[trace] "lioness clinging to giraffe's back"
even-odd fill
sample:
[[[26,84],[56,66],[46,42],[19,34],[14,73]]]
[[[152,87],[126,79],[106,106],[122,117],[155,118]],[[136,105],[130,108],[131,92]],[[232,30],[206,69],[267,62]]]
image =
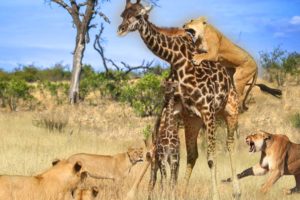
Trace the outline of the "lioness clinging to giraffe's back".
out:
[[[229,69],[233,69],[235,71],[233,76],[234,82],[237,92],[239,96],[240,105],[242,110],[247,110],[246,101],[250,91],[254,85],[258,86],[263,90],[270,93],[275,96],[282,94],[280,90],[273,89],[266,86],[262,87],[261,88],[262,84],[256,84],[257,75],[258,71],[257,65],[253,57],[246,51],[234,43],[213,26],[206,21],[208,20],[204,17],[200,17],[197,19],[193,19],[185,24],[183,28],[194,37],[195,43],[198,47],[206,52],[206,53],[195,54],[193,58],[194,64],[199,65],[203,60],[210,61],[216,61],[220,62]],[[251,85],[244,96],[244,90],[247,84]],[[252,83],[248,83],[252,80]]]

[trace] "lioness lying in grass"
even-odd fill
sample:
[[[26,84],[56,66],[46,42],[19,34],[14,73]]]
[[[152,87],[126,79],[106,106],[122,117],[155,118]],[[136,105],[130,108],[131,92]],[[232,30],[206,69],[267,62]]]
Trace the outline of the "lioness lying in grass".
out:
[[[82,174],[82,164],[79,162],[72,163],[63,159],[62,161],[55,161],[50,169],[36,176],[12,176],[6,175],[0,176],[0,199],[3,200],[64,200],[68,197],[70,192],[77,187],[81,180],[81,175],[86,173],[84,171]]]

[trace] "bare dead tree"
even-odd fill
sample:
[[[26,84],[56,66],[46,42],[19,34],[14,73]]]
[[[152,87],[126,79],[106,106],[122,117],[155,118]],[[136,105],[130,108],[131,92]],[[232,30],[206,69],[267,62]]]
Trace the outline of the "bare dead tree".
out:
[[[100,56],[104,67],[107,75],[108,73],[109,75],[110,68],[108,67],[108,63],[110,63],[113,68],[114,66],[115,70],[124,72],[125,76],[126,75],[133,71],[138,70],[149,70],[152,66],[154,62],[154,60],[145,62],[147,61],[143,60],[141,64],[141,65],[136,66],[132,66],[128,64],[123,61],[118,64],[114,61],[111,59],[106,57],[104,52],[104,48],[102,45],[102,40],[103,42],[102,35],[104,30],[104,26],[102,22],[98,34],[96,34],[95,39],[93,45],[94,49],[98,52]]]
[[[91,21],[98,15],[101,17],[106,16],[101,12],[99,12],[98,0],[87,0],[79,3],[77,0],[45,0],[51,3],[52,2],[56,3],[63,8],[69,13],[72,18],[74,27],[76,28],[76,43],[73,54],[73,59],[72,76],[70,84],[69,96],[69,100],[71,104],[78,102],[79,98],[79,93],[80,75],[82,67],[82,61],[84,54],[85,48],[90,39],[89,34],[89,30],[96,27],[96,24],[92,24]],[[103,0],[100,2],[108,1],[110,0]]]

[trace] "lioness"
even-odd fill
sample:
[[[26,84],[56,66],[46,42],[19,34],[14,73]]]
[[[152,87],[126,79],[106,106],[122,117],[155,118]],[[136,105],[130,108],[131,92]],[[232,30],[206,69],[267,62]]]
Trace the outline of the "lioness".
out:
[[[92,200],[96,199],[97,196],[99,191],[98,192],[98,188],[94,186],[95,187],[83,188],[79,188],[75,190],[72,194],[72,195],[74,199],[75,200]]]
[[[210,24],[208,24],[205,17],[199,17],[198,19],[194,19],[184,25],[183,28],[195,38],[195,44],[202,50],[208,52],[194,55],[193,60],[196,65],[199,65],[203,60],[212,61],[218,61],[225,65],[228,68],[233,68],[235,72],[233,76],[236,89],[239,96],[242,109],[247,109],[245,102],[248,94],[254,85],[256,81],[258,71],[257,70],[257,65],[255,61],[251,55],[243,49],[235,44],[231,41],[218,30]],[[251,79],[253,80],[251,85],[246,93],[245,97],[243,96],[244,90],[247,84]]]
[[[64,200],[70,191],[74,189],[78,185],[81,180],[82,170],[81,171],[82,166],[80,162],[73,163],[73,164],[65,160],[64,160],[54,162],[54,166],[45,172],[36,176],[12,176],[6,175],[0,176],[0,199],[3,200]]]
[[[276,134],[272,134],[262,131],[260,131],[254,134],[253,134],[246,137],[246,142],[250,147],[249,152],[253,152],[261,151],[261,157],[259,163],[254,166],[249,168],[245,170],[241,173],[236,176],[240,179],[249,176],[256,176],[265,175],[269,170],[271,174],[265,183],[261,188],[261,190],[263,193],[267,192],[276,181],[283,175],[294,175],[296,182],[296,187],[295,187],[286,191],[288,194],[300,192],[300,144],[296,144],[290,141],[288,137],[284,135]],[[232,180],[229,178],[223,182],[229,182]]]
[[[94,178],[107,179],[112,179],[117,181],[121,180],[127,176],[133,166],[138,162],[143,161],[143,148],[129,148],[127,152],[114,155],[101,155],[89,154],[81,153],[73,155],[67,159],[69,162],[74,163],[79,161],[83,163],[84,168],[83,170],[88,172],[90,176]]]

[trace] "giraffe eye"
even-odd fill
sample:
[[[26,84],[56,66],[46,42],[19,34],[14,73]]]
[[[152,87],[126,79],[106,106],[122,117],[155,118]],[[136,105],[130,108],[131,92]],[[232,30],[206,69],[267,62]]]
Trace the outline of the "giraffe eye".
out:
[[[141,15],[137,15],[136,18],[136,19],[140,20],[138,19],[141,19],[142,16]]]

